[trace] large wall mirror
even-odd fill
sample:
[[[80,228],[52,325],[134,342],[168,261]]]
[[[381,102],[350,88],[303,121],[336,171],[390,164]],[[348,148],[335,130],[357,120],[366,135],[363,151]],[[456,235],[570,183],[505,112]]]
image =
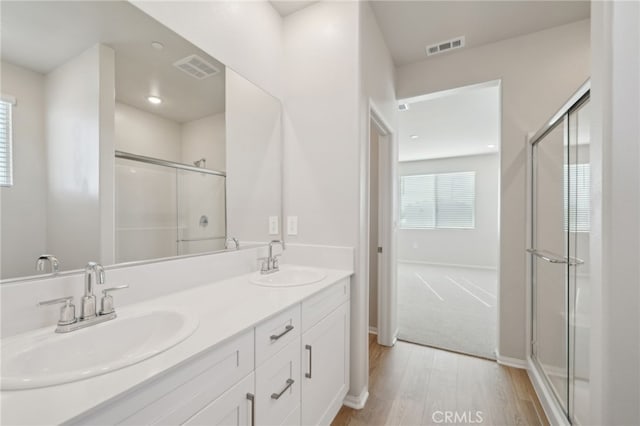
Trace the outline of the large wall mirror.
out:
[[[36,261],[43,254],[57,257],[59,272],[81,269],[90,260],[110,265],[222,251],[228,238],[236,237],[243,247],[281,237],[278,233],[269,233],[269,217],[281,220],[282,154],[280,102],[205,52],[127,2],[2,1],[1,9],[1,107],[0,111],[1,259],[0,280],[6,281],[53,271],[51,260]]]

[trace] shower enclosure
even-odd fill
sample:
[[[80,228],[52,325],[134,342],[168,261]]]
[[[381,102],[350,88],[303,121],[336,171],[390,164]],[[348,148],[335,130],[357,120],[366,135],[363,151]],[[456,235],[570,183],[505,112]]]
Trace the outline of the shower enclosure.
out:
[[[541,383],[557,407],[571,424],[588,423],[589,405],[589,307],[590,300],[589,269],[590,198],[589,121],[589,84],[586,83],[556,115],[530,140],[531,180],[531,215],[530,244],[531,300],[531,360]]]
[[[116,262],[118,263],[215,251],[224,249],[226,238],[226,217],[225,172],[212,170],[124,152],[116,150],[116,245]]]

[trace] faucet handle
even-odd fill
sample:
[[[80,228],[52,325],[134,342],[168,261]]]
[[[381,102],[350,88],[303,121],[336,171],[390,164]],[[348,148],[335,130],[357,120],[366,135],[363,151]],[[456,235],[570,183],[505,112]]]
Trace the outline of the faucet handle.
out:
[[[75,307],[73,303],[73,296],[64,297],[40,302],[39,301],[38,306],[42,306],[65,303],[60,309],[60,314],[58,322],[58,325],[67,325],[72,324],[76,322],[75,311]]]
[[[101,306],[100,315],[105,315],[110,314],[114,312],[113,301],[113,297],[109,294],[110,292],[125,289],[130,286],[126,284],[118,286],[109,288],[102,290]]]
[[[264,274],[265,273],[269,270],[269,258],[267,257],[260,257],[259,256],[258,261],[262,262],[260,264],[260,272]]]

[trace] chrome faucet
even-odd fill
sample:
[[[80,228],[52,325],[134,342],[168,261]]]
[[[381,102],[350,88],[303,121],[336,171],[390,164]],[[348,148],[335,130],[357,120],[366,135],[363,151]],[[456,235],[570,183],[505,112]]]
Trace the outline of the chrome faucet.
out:
[[[239,250],[240,248],[239,240],[237,238],[233,237],[227,237],[225,241],[225,249],[229,249],[230,247],[229,243],[232,242],[234,243],[235,249],[235,250]]]
[[[60,316],[57,324],[56,333],[65,333],[97,324],[116,318],[116,313],[114,308],[113,298],[109,293],[112,291],[128,288],[128,285],[122,285],[102,290],[101,307],[100,312],[97,312],[96,298],[94,292],[94,282],[99,285],[105,284],[105,274],[104,269],[101,265],[94,262],[90,262],[85,266],[84,285],[84,295],[81,299],[81,311],[79,316],[75,318],[75,307],[73,304],[73,296],[66,297],[40,302],[39,306],[58,304],[64,304],[60,311]]]
[[[52,274],[57,274],[59,270],[59,266],[60,264],[58,260],[54,255],[48,254],[43,254],[38,257],[35,267],[36,271],[43,272],[45,271],[45,263],[49,263],[51,270]]]
[[[103,267],[101,265],[94,262],[90,262],[85,266],[84,285],[84,295],[82,298],[80,320],[86,320],[96,316],[96,298],[94,294],[94,279],[97,284],[103,285],[105,281],[105,275]]]
[[[279,244],[284,251],[284,243],[280,240],[273,240],[269,243],[268,250],[268,257],[262,264],[261,270],[261,274],[266,274],[273,273],[279,271],[279,266],[278,257],[281,255],[273,255],[273,244]]]

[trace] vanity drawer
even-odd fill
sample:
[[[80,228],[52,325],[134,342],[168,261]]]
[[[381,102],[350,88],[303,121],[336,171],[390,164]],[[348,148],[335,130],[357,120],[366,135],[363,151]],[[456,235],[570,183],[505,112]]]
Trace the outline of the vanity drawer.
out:
[[[132,425],[142,425],[159,424],[168,425],[181,424],[221,395],[248,374],[254,369],[254,336],[252,330],[212,350],[195,361],[186,364],[179,371],[169,374],[146,387],[138,394],[126,399],[126,403],[134,402],[144,407],[125,419],[119,424]]]
[[[291,342],[287,346],[270,358],[256,370],[256,425],[279,426],[286,423],[287,418],[295,424],[299,424],[300,418],[295,421],[291,418],[292,412],[299,408],[301,395],[300,358],[300,336]]]
[[[291,342],[300,336],[300,305],[298,304],[260,324],[255,328],[256,367],[260,365]]]
[[[330,287],[302,302],[302,330],[306,331],[339,306],[350,298],[350,278],[348,277]]]
[[[217,426],[240,425],[249,425],[252,421],[252,411],[256,408],[247,396],[254,393],[254,375],[251,374],[244,379],[211,403],[181,424],[192,426]]]

